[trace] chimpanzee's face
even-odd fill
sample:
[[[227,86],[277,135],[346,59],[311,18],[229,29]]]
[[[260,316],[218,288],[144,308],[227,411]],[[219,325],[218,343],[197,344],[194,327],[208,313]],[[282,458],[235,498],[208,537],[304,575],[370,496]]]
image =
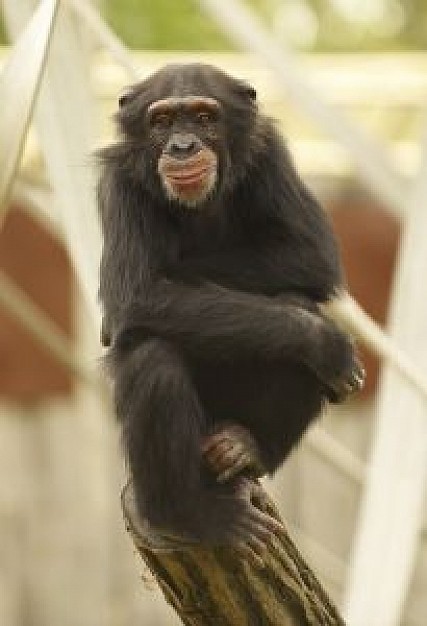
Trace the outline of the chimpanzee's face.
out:
[[[245,160],[244,149],[256,120],[255,91],[245,83],[230,77],[218,70],[206,65],[193,64],[178,66],[168,66],[133,88],[119,100],[120,110],[117,117],[122,129],[131,140],[134,151],[139,148],[144,157],[144,168],[152,170],[149,176],[157,177],[162,192],[168,200],[177,202],[189,208],[200,207],[219,190],[233,184]]]
[[[197,96],[186,96],[182,97],[171,97],[155,101],[149,106],[147,114],[152,145],[162,146],[157,168],[163,188],[168,198],[191,207],[199,205],[214,191],[218,176],[219,131],[221,119],[221,106],[216,99]]]

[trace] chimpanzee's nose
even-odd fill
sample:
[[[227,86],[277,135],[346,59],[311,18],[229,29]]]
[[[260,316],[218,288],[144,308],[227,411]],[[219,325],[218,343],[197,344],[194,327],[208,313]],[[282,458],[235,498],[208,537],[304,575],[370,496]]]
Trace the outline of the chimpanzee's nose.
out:
[[[173,157],[179,159],[187,158],[196,154],[201,148],[201,142],[198,137],[192,134],[175,133],[170,139],[168,143],[167,150],[168,154]]]

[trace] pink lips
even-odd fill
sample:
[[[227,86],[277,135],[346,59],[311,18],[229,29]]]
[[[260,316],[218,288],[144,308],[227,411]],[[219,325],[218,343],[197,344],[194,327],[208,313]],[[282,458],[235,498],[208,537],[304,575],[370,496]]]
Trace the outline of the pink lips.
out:
[[[168,177],[173,185],[181,188],[184,187],[191,187],[196,185],[199,183],[210,173],[211,169],[210,167],[206,167],[191,171],[186,171],[181,173],[175,172],[172,174],[168,172]]]

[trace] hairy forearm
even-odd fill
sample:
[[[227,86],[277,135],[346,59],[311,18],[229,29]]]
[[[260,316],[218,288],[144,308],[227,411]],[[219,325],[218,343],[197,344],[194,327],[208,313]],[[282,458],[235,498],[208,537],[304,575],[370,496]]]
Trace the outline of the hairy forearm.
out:
[[[288,282],[282,269],[275,264],[272,259],[257,255],[254,251],[251,255],[247,250],[236,251],[212,255],[207,255],[185,261],[173,268],[171,275],[186,282],[195,283],[206,280],[228,288],[241,290],[250,293],[261,293],[267,295],[275,295],[284,291]]]
[[[325,266],[324,260],[320,258],[314,263],[307,263],[305,256],[300,250],[287,249],[283,246],[276,246],[272,244],[265,248],[238,248],[228,251],[223,251],[187,259],[175,265],[170,271],[170,277],[195,284],[208,280],[228,288],[246,292],[273,296],[292,290],[307,294],[320,301],[327,299],[339,284],[341,279],[338,268]]]
[[[171,340],[188,352],[194,352],[199,356],[205,354],[211,359],[228,359],[236,356],[249,357],[259,356],[275,359],[293,355],[300,360],[309,362],[322,340],[322,330],[328,323],[318,315],[283,299],[277,300],[263,296],[241,293],[210,284],[192,287],[163,280],[154,285],[143,299],[136,301],[124,311],[119,324],[119,333],[138,330]]]

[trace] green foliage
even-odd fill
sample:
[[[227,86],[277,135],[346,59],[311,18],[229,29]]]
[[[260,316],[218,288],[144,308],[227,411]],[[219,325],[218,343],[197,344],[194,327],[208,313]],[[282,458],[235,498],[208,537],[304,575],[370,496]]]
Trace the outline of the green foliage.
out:
[[[132,48],[177,50],[182,49],[198,50],[223,49],[230,46],[225,38],[208,17],[201,12],[196,0],[105,0],[103,6],[105,16],[119,36]]]
[[[401,39],[404,47],[410,49],[426,50],[427,42],[427,4],[425,0],[402,0],[402,5],[405,11],[405,24],[401,34]]]
[[[319,24],[319,30],[315,49],[324,52],[372,52],[410,50],[422,50],[426,48],[427,36],[427,5],[426,0],[389,0],[384,15],[383,19],[373,22],[366,21],[366,23],[352,21],[339,14],[329,1],[327,10],[316,0],[311,0],[310,4],[315,8]]]
[[[231,44],[209,17],[204,14],[196,0],[103,0],[102,6],[105,15],[115,31],[130,47],[143,49],[188,50],[215,50],[231,48]],[[387,0],[385,17],[390,19],[380,20],[376,23],[365,23],[352,21],[337,10],[337,5],[330,0],[300,0],[311,9],[318,25],[317,37],[310,48],[315,51],[330,52],[355,52],[396,50],[425,49],[427,40],[427,0]],[[245,0],[274,31],[279,9],[287,6],[287,0]],[[393,10],[396,16],[396,24],[393,28]]]
[[[101,10],[113,28],[129,47],[143,49],[186,50],[221,50],[233,48],[229,40],[222,34],[220,29],[201,9],[197,0],[101,0]],[[311,49],[315,51],[330,52],[355,52],[397,50],[425,50],[427,43],[427,0],[387,0],[386,8],[389,25],[393,22],[393,10],[397,21],[395,28],[387,28],[387,19],[376,23],[357,23],[348,19],[337,10],[337,5],[331,0],[300,0],[311,9],[318,23],[318,33]],[[278,10],[287,6],[288,0],[245,0],[270,27],[274,32],[277,21]],[[0,45],[7,44],[7,38],[0,10]],[[298,0],[291,0],[295,4]]]
[[[9,42],[8,41],[5,28],[4,23],[1,12],[0,13],[0,45],[4,45]]]

